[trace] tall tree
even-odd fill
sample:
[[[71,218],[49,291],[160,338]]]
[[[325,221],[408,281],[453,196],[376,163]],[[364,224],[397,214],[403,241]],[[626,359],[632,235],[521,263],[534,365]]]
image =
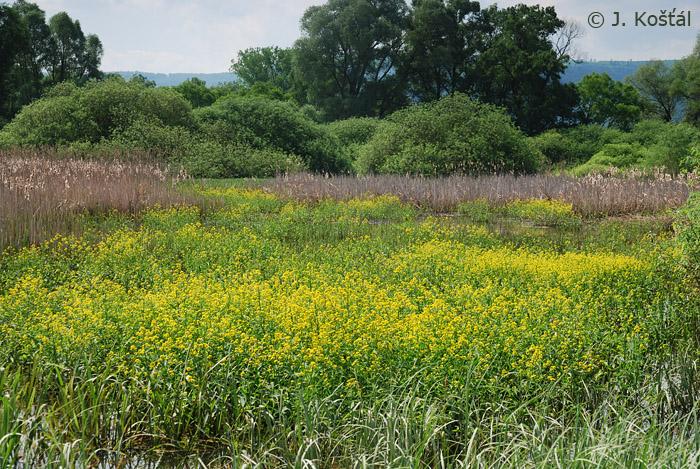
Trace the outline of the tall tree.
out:
[[[326,4],[308,8],[301,20],[302,37],[295,43],[294,66],[295,73],[307,86],[307,100],[323,110],[328,118],[370,115],[383,115],[404,105],[406,100],[403,84],[396,72],[396,66],[403,43],[403,32],[408,8],[403,0],[329,0]]]
[[[668,122],[672,120],[677,111],[680,100],[680,97],[673,94],[672,89],[674,78],[672,71],[663,61],[657,60],[652,60],[642,65],[633,73],[625,78],[626,82],[634,86],[642,99],[646,101],[653,110],[654,114]]]
[[[6,5],[0,4],[0,125],[11,116],[11,110],[7,107],[8,97],[12,92],[11,73],[17,57],[26,47],[26,31],[19,16],[13,9]]]
[[[289,91],[292,86],[292,50],[275,47],[258,47],[254,48],[249,48],[243,51],[239,51],[236,60],[233,61],[229,71],[236,74],[241,81],[247,86],[252,86],[258,82],[262,82],[269,83],[278,87],[284,92]]]
[[[480,12],[479,26],[483,32],[478,49],[478,54],[471,77],[475,94],[479,99],[505,107],[514,118],[517,125],[528,134],[534,134],[563,123],[569,119],[576,100],[575,88],[572,84],[564,85],[560,80],[569,59],[567,54],[558,54],[553,46],[552,38],[566,24],[558,18],[553,7],[529,6],[521,4],[501,10],[494,5]]]
[[[670,91],[676,96],[682,99],[685,109],[685,113],[684,120],[695,125],[700,125],[700,33],[693,51],[690,55],[675,63],[672,70],[674,77],[674,82]]]
[[[403,73],[410,81],[412,95],[422,101],[438,99],[445,94],[453,94],[458,91],[466,92],[468,70],[475,57],[475,48],[472,42],[476,31],[474,23],[475,13],[479,11],[479,2],[465,0],[414,0],[406,34]]]
[[[640,119],[642,110],[641,98],[633,86],[622,82],[613,80],[608,74],[589,73],[576,85],[580,96],[580,105],[577,111],[577,116],[582,124],[596,124],[628,130]]]
[[[73,21],[66,12],[60,12],[49,19],[49,28],[51,33],[50,40],[48,63],[48,72],[52,83],[56,83],[71,79],[79,81],[100,76],[99,66],[103,52],[102,44],[96,35],[85,36],[78,20]]]
[[[20,16],[27,33],[27,44],[18,57],[15,72],[15,79],[18,84],[18,89],[23,105],[39,97],[42,91],[42,82],[49,52],[50,36],[50,31],[46,22],[45,13],[35,4],[22,0],[18,0],[13,4],[13,8]]]

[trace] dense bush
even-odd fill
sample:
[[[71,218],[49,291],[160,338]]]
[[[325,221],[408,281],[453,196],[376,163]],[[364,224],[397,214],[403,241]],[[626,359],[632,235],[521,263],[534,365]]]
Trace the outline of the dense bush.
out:
[[[591,172],[604,171],[612,167],[622,169],[626,169],[642,165],[645,155],[645,148],[637,143],[632,144],[626,143],[613,143],[606,145],[587,162],[575,168],[574,173],[577,175],[583,175]]]
[[[595,154],[602,150],[603,146],[609,143],[619,143],[625,134],[618,129],[607,128],[597,124],[591,124],[562,129],[553,129],[531,138],[532,142],[538,150],[542,152],[550,164],[559,164],[570,165],[581,164],[587,161]]]
[[[196,110],[196,115],[200,121],[202,130],[208,137],[225,142],[243,144],[259,150],[271,150],[291,155],[297,155],[310,170],[336,172],[346,170],[347,164],[342,157],[339,141],[327,129],[311,120],[293,103],[257,97],[245,98],[227,97],[218,101],[212,106]]]
[[[205,137],[184,127],[163,125],[159,120],[152,118],[141,118],[114,138],[108,145],[128,149],[138,149],[148,151],[151,155],[175,164],[181,164],[192,176],[217,178],[224,177],[263,177],[303,169],[303,164],[296,156],[272,149],[260,150],[243,143],[220,141]]]
[[[674,173],[680,170],[691,170],[696,168],[690,156],[693,146],[700,142],[700,129],[685,123],[679,124],[657,120],[647,120],[639,123],[628,133],[618,133],[612,142],[606,142],[591,140],[590,145],[594,147],[603,143],[602,147],[586,162],[574,169],[574,173],[580,175],[595,171],[605,170],[611,166],[622,169],[634,167],[644,169],[650,169],[662,167],[666,170]]]
[[[500,171],[511,171],[526,173],[537,171],[544,157],[515,126],[508,115],[501,109],[492,105],[476,102],[464,95],[458,94],[427,104],[415,105],[392,114],[379,127],[370,141],[361,148],[355,167],[359,173],[395,173],[428,174],[473,173]]]
[[[356,117],[337,121],[327,124],[327,128],[332,134],[338,138],[343,150],[350,161],[355,161],[359,154],[360,147],[368,142],[374,135],[380,124],[380,120],[376,118],[368,117],[359,118]]]
[[[161,88],[150,88],[141,83],[127,82],[122,77],[111,77],[105,81],[91,83],[79,88],[72,85],[61,85],[44,97],[25,107],[0,133],[0,145],[59,145],[77,142],[88,142],[95,143],[105,139],[109,139],[142,118],[155,119],[168,126],[190,127],[194,125],[194,118],[190,104],[178,93],[172,90]]]

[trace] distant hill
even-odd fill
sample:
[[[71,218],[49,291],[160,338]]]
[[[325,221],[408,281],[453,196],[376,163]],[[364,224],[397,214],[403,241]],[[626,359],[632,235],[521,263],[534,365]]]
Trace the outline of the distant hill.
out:
[[[236,80],[237,76],[232,73],[155,73],[135,71],[117,72],[111,72],[122,76],[127,80],[135,75],[140,74],[156,83],[156,86],[176,86],[193,77],[196,77],[206,82],[207,86],[215,86],[222,83],[232,82]]]
[[[607,73],[614,80],[618,80],[623,81],[626,76],[631,74],[636,71],[638,67],[646,63],[646,61],[596,61],[594,62],[572,63],[568,66],[562,79],[563,82],[577,82],[581,80],[583,76],[589,73]],[[672,66],[675,60],[665,60],[667,66]]]
[[[564,83],[571,82],[579,82],[584,75],[592,72],[601,73],[607,73],[614,80],[623,80],[628,75],[636,71],[638,67],[647,62],[645,61],[597,61],[593,62],[571,63],[567,68],[562,80]],[[207,86],[215,86],[222,83],[232,82],[236,80],[237,76],[232,73],[156,73],[133,71],[135,72],[112,72],[122,76],[127,80],[136,74],[140,74],[155,82],[157,86],[176,86],[190,78],[196,77],[206,82]],[[676,61],[667,59],[666,63],[669,67]]]

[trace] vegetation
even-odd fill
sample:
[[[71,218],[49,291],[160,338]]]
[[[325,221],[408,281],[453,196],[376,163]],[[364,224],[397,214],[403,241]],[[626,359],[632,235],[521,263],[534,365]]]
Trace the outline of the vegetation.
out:
[[[184,194],[174,189],[173,185],[189,177],[185,174],[147,161],[147,154],[123,154],[107,153],[88,161],[68,155],[59,155],[52,151],[36,151],[8,152],[0,150],[0,248],[19,247],[40,244],[56,235],[81,234],[90,227],[89,220],[114,218],[138,216],[142,211],[157,205],[164,208],[185,204],[198,206],[203,211],[206,207],[202,198]]]
[[[383,175],[359,178],[346,176],[331,178],[307,174],[280,176],[264,185],[277,194],[310,203],[317,203],[326,199],[347,200],[369,194],[377,196],[395,195],[401,202],[436,213],[453,212],[463,207],[465,202],[485,204],[496,209],[517,200],[554,199],[571,206],[575,214],[588,218],[611,216],[646,215],[662,214],[665,210],[678,208],[684,204],[692,188],[697,188],[697,173],[688,173],[674,176],[660,172],[650,173],[634,170],[623,172],[613,168],[604,173],[596,173],[583,177],[573,177],[566,175],[541,174],[522,176],[510,174],[470,176],[459,175],[437,178],[415,178],[397,175]]]
[[[202,460],[209,468],[246,464],[351,466],[364,463],[385,466],[526,463],[536,466],[589,464],[590,460],[636,460],[652,465],[696,457],[686,449],[697,443],[697,377],[691,364],[697,359],[697,302],[677,250],[662,224],[606,221],[583,225],[573,204],[539,196],[510,200],[487,202],[493,220],[480,227],[452,217],[424,217],[419,210],[393,195],[355,195],[365,183],[387,190],[386,180],[332,179],[309,176],[311,185],[283,179],[256,189],[221,184],[188,183],[180,189],[209,207],[177,206],[139,211],[133,224],[117,213],[100,215],[102,235],[92,236],[88,222],[82,235],[46,236],[44,244],[5,252],[0,259],[0,343],[4,351],[0,371],[3,396],[0,442],[4,466],[80,466],[128,463],[131,458],[159,457],[158,448],[169,448]],[[304,201],[270,193],[323,186],[339,191],[335,200],[318,194]],[[599,177],[599,189],[611,184],[610,198],[621,192],[616,184],[650,181]],[[545,188],[537,179],[512,178],[522,189]],[[435,179],[404,179],[402,183],[430,189]],[[14,190],[24,193],[19,178],[31,179],[30,173],[18,171]],[[538,231],[541,223],[554,227],[548,237]],[[487,179],[479,180],[481,192],[492,190]],[[512,231],[502,232],[505,219],[513,220]],[[673,185],[659,176],[667,196]],[[71,173],[78,182],[87,177],[76,169]],[[56,174],[61,185],[70,175]]]
[[[574,169],[574,174],[585,174],[592,171],[601,171],[612,166],[621,169],[637,168],[652,171],[656,168],[662,167],[671,172],[675,172],[697,168],[695,161],[691,157],[691,153],[700,141],[700,129],[685,123],[665,123],[659,120],[648,120],[639,122],[629,133],[612,133],[608,131],[603,131],[598,146],[593,145],[588,149],[595,152],[588,161]]]
[[[464,0],[332,0],[308,9],[301,20],[302,36],[290,49],[266,47],[241,50],[231,66],[239,81],[210,87],[195,78],[172,88],[156,87],[144,77],[100,76],[101,43],[64,12],[47,21],[39,6],[21,0],[0,7],[0,353],[0,467],[123,467],[166,464],[217,467],[489,467],[694,466],[700,461],[699,287],[700,277],[700,128],[700,46],[672,66],[653,61],[623,82],[591,73],[576,84],[561,83],[578,29],[558,18],[553,7],[519,5],[503,9]],[[260,177],[265,180],[196,180],[192,178]]]
[[[46,22],[45,13],[36,4],[21,0],[16,0],[12,6],[0,5],[0,36],[2,40],[2,63],[0,63],[0,126],[4,125],[25,105],[40,97],[44,91],[55,85],[66,81],[81,83],[103,76],[99,69],[103,53],[103,47],[97,35],[91,34],[85,36],[78,20],[74,20],[65,12],[59,12]]]
[[[553,7],[525,6],[481,8],[477,2],[441,0],[361,2],[337,0],[309,8],[302,19],[302,36],[292,48],[260,47],[240,51],[231,66],[239,81],[210,87],[196,78],[171,88],[157,88],[142,75],[126,81],[118,77],[99,78],[99,39],[81,36],[80,25],[63,12],[45,23],[43,11],[36,5],[20,0],[2,9],[6,65],[0,64],[0,96],[31,89],[12,121],[0,130],[0,147],[57,145],[99,152],[145,151],[169,164],[181,165],[195,177],[264,177],[287,171],[308,170],[329,173],[400,173],[430,175],[511,171],[521,174],[554,168],[580,174],[612,168],[653,170],[657,166],[673,173],[697,168],[689,153],[698,143],[696,103],[697,51],[670,66],[652,61],[622,83],[604,74],[589,73],[578,84],[561,84],[561,76],[570,60],[579,28],[558,18]]]
[[[541,162],[541,156],[521,132],[517,130],[508,116],[499,108],[473,101],[465,95],[458,94],[453,96],[447,96],[431,103],[413,106],[393,114],[380,125],[371,139],[360,151],[354,168],[361,174],[376,173],[408,173],[428,175],[432,174],[473,173],[500,171],[514,171],[520,173],[528,173],[537,170]]]

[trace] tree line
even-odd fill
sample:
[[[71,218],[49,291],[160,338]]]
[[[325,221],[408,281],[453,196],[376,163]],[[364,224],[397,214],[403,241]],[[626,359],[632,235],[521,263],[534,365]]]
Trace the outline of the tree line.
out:
[[[665,167],[673,171],[695,168],[697,162],[688,156],[700,137],[700,41],[690,55],[671,66],[655,60],[644,65],[622,83],[605,74],[589,73],[578,83],[562,84],[561,75],[572,58],[578,31],[575,25],[561,21],[552,7],[518,5],[504,9],[463,0],[414,0],[410,7],[402,0],[334,0],[308,9],[301,20],[302,35],[291,48],[261,47],[240,51],[230,67],[240,81],[211,87],[196,77],[172,88],[158,87],[144,77],[103,76],[98,67],[102,53],[97,36],[84,36],[78,21],[61,12],[46,22],[44,13],[36,5],[19,0],[10,7],[2,5],[0,85],[3,96],[0,106],[8,123],[0,129],[0,146],[57,145],[77,154],[139,150],[181,165],[194,175],[209,177],[263,176],[298,169],[329,172],[437,174],[498,171],[533,172],[551,165],[564,165],[581,173],[610,166]]]
[[[36,5],[25,0],[18,0],[10,6],[0,3],[0,125],[10,120],[22,107],[40,97],[44,91],[57,84],[66,81],[84,83],[91,79],[100,78],[103,74],[99,69],[103,53],[103,45],[96,34],[85,35],[78,20],[73,20],[65,11],[50,17],[47,23],[45,12]]]
[[[575,41],[583,32],[576,24],[559,19],[553,7],[517,5],[501,10],[495,5],[482,9],[478,2],[466,0],[414,0],[410,6],[402,0],[329,0],[326,4],[308,8],[301,20],[302,35],[291,48],[268,47],[252,48],[240,52],[230,68],[246,86],[268,83],[293,96],[298,103],[315,105],[325,121],[364,116],[384,117],[411,104],[428,102],[457,93],[505,108],[519,128],[531,136],[549,129],[582,124],[598,124],[628,129],[644,116],[657,116],[667,121],[681,117],[697,123],[700,118],[700,52],[697,47],[690,56],[676,63],[671,71],[661,60],[648,63],[624,83],[613,80],[605,74],[591,74],[577,84],[561,82],[562,74],[574,56]]]
[[[301,20],[302,37],[289,49],[274,47],[250,49],[240,52],[231,69],[247,86],[262,81],[276,85],[293,96],[299,103],[315,105],[327,121],[362,116],[384,117],[412,103],[434,101],[445,95],[460,93],[506,108],[520,128],[531,135],[569,122],[576,102],[576,86],[561,84],[561,77],[568,61],[573,30],[558,18],[553,7],[519,5],[504,9],[493,6],[481,10],[478,2],[466,0],[414,0],[410,7],[402,0],[330,0],[325,4],[308,8]]]

